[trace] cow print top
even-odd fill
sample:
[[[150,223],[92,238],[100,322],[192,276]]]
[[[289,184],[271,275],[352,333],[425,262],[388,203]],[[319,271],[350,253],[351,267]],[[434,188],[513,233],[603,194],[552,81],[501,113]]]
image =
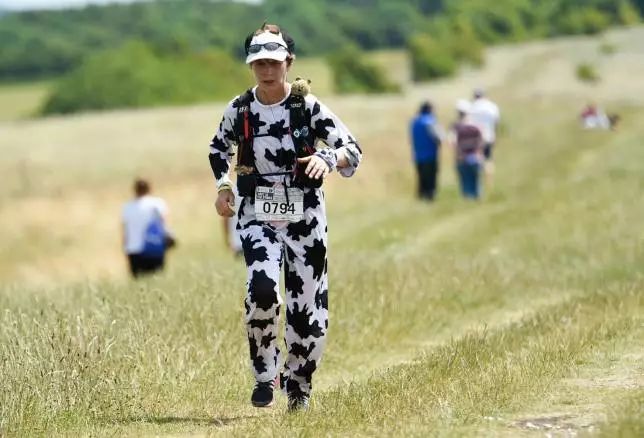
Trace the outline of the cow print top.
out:
[[[296,156],[294,144],[289,133],[290,117],[286,104],[290,90],[290,83],[287,97],[279,103],[268,105],[261,104],[256,96],[256,87],[253,88],[249,116],[254,135],[253,146],[257,171],[263,173],[287,172],[293,170]],[[326,143],[326,147],[318,148],[316,154],[325,160],[332,170],[336,165],[338,155],[344,153],[350,166],[338,170],[341,175],[348,177],[354,174],[361,160],[362,153],[356,141],[342,121],[313,95],[308,94],[305,98],[307,117],[310,113],[311,127],[315,135],[315,142],[321,141]],[[218,185],[230,181],[228,174],[234,147],[238,142],[233,129],[237,114],[238,96],[228,104],[217,132],[210,143],[210,160]],[[282,176],[266,176],[266,180],[274,182],[283,180]]]

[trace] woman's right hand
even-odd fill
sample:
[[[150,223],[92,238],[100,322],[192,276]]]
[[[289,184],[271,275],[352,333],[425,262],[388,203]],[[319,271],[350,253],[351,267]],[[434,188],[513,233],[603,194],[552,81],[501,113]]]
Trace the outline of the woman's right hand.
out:
[[[231,207],[235,205],[235,197],[233,191],[228,189],[224,189],[219,192],[217,199],[215,204],[217,212],[220,216],[226,217],[230,217],[234,216],[235,212]]]

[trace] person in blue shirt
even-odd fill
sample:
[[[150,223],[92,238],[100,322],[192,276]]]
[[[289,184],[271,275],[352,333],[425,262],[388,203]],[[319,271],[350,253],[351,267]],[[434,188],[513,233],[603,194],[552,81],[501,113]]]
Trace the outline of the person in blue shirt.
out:
[[[418,197],[424,200],[432,201],[435,195],[437,186],[437,177],[439,170],[439,153],[441,142],[441,138],[436,118],[433,113],[433,108],[430,102],[424,102],[420,107],[419,113],[413,119],[410,126],[414,157],[418,175]]]

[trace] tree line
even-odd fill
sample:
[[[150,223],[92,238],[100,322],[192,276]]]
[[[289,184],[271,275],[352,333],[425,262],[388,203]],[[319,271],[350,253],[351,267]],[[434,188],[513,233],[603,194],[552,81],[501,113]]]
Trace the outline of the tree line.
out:
[[[202,0],[158,0],[149,2],[95,6],[65,11],[35,11],[6,14],[0,17],[0,79],[20,79],[55,76],[73,69],[89,56],[98,51],[119,46],[132,39],[144,41],[158,51],[174,51],[181,46],[195,52],[216,48],[237,57],[241,55],[241,42],[249,30],[259,27],[264,18],[278,22],[297,37],[299,55],[328,54],[351,43],[365,49],[405,47],[412,36],[421,33],[434,34],[452,28],[455,22],[470,28],[477,39],[486,44],[562,35],[598,32],[612,24],[630,22],[644,10],[644,0],[468,0],[310,0],[302,3],[289,0],[265,0],[260,4]]]
[[[397,89],[360,54],[367,50],[385,48],[407,48],[411,55],[414,78],[420,81],[453,74],[462,63],[478,66],[484,63],[484,46],[492,44],[562,35],[599,33],[610,25],[637,23],[644,8],[644,0],[464,0],[312,0],[305,2],[286,0],[265,0],[259,4],[204,0],[157,0],[148,2],[99,6],[63,11],[34,11],[0,15],[0,80],[23,80],[61,76],[43,109],[45,113],[173,103],[184,103],[228,97],[238,91],[242,82],[250,82],[249,71],[238,68],[243,55],[242,43],[248,31],[260,27],[264,19],[281,24],[295,39],[297,55],[325,56],[333,72],[338,92],[383,92]]]

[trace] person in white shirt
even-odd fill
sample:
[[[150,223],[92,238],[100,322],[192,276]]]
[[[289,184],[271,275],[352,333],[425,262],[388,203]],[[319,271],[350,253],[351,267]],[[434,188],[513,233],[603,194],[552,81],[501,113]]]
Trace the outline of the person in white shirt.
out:
[[[173,244],[167,229],[167,222],[168,210],[166,202],[162,199],[150,195],[150,183],[143,179],[137,179],[134,184],[134,191],[135,197],[124,205],[122,212],[122,240],[124,251],[128,259],[131,275],[136,278],[143,274],[152,273],[163,269],[166,249]]]
[[[600,108],[591,102],[584,110],[581,114],[582,127],[585,129],[601,129],[606,130],[610,129],[612,124],[608,115]]]
[[[500,119],[500,112],[498,106],[485,96],[484,90],[479,88],[474,90],[469,116],[471,122],[477,125],[481,132],[484,143],[483,152],[485,163],[485,171],[489,179],[494,170],[493,159],[493,151],[496,140],[496,129]]]

